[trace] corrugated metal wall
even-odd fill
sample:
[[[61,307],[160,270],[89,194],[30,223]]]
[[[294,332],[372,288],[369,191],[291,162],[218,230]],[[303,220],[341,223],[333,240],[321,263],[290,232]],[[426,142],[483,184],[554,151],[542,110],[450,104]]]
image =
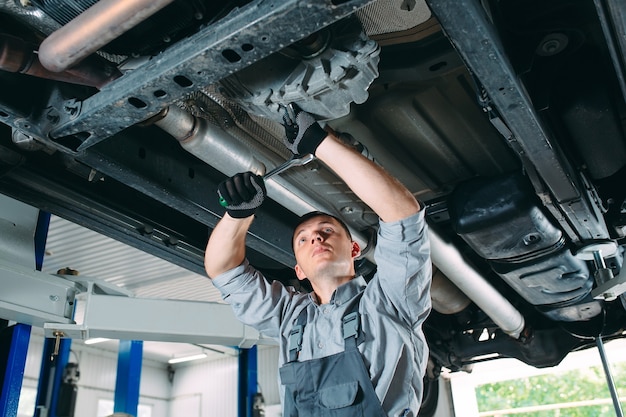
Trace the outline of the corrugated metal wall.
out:
[[[229,356],[221,359],[205,362],[193,362],[186,365],[184,364],[176,369],[170,405],[170,416],[201,417],[237,417],[238,385],[238,358]]]
[[[278,360],[278,346],[259,346],[257,350],[258,352],[258,383],[267,405],[276,404],[280,403],[279,391]]]

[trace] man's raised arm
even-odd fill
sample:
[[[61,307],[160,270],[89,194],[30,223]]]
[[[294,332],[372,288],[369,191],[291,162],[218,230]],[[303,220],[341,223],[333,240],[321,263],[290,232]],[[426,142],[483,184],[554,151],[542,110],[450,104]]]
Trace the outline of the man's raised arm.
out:
[[[407,188],[380,166],[365,157],[353,148],[346,145],[333,135],[329,135],[319,146],[315,155],[337,174],[362,201],[366,204],[385,222],[391,222],[405,218],[420,211],[420,205]]]
[[[234,176],[219,184],[218,189],[219,195],[226,205],[226,214],[218,223],[212,232],[206,248],[204,261],[206,272],[211,279],[220,274],[238,266],[245,260],[245,241],[247,232],[253,220],[255,211],[262,203],[266,195],[266,190],[262,177],[246,172]]]
[[[336,173],[364,203],[368,205],[383,221],[390,222],[402,219],[416,213],[420,210],[420,205],[409,190],[380,166],[366,158],[354,149],[346,145],[335,136],[323,130],[310,114],[300,111],[294,115],[288,112],[284,120],[286,127],[287,145],[294,154],[312,153]]]

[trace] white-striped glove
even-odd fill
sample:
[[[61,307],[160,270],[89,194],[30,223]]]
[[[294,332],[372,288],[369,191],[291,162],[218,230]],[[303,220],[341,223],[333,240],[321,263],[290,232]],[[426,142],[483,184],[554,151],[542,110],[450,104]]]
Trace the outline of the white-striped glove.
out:
[[[284,108],[283,123],[285,130],[286,137],[283,141],[285,145],[294,155],[315,154],[316,149],[328,134],[318,123],[311,114],[304,112],[294,105],[290,105]]]
[[[218,194],[220,198],[220,202],[226,209],[229,215],[234,218],[243,218],[251,216],[261,205],[266,197],[267,193],[263,178],[250,172],[246,172],[237,174],[218,184]]]

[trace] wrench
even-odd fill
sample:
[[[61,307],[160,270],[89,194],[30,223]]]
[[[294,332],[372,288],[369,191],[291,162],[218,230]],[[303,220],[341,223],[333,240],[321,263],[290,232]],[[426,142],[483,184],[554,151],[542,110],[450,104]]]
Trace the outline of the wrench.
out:
[[[273,169],[268,172],[262,177],[264,181],[275,175],[277,175],[293,167],[303,166],[314,160],[315,156],[312,154],[306,154],[301,156],[295,156],[290,159],[282,164]],[[226,207],[228,204],[224,198],[220,195],[219,202],[221,206]]]
[[[263,176],[263,180],[267,180],[269,178],[273,176],[281,173],[293,167],[304,166],[316,158],[313,154],[306,154],[301,156],[294,156],[289,160],[275,168],[271,170]]]

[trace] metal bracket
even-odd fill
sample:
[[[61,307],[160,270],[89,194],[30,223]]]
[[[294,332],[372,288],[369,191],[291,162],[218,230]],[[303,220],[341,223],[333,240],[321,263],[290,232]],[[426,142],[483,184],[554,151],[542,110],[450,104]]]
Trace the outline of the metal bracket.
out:
[[[102,337],[118,339],[219,344],[248,348],[260,342],[260,336],[257,331],[239,322],[235,317],[230,306],[225,304],[172,300],[134,298],[131,293],[100,280],[71,276],[63,277],[44,273],[11,263],[0,257],[0,318],[44,328],[47,337],[84,339],[94,337]]]
[[[136,298],[123,295],[107,294],[98,294],[100,287],[92,281],[86,281],[81,284],[88,289],[77,297],[76,324],[46,323],[43,326],[46,337],[56,337],[78,339],[85,339],[99,337],[124,340],[145,340],[171,342],[202,343],[236,346],[243,348],[252,347],[260,341],[260,335],[256,330],[244,325],[236,319],[229,304],[176,300]]]
[[[72,323],[72,316],[77,290],[75,283],[19,265],[11,263],[4,259],[0,258],[0,304],[0,317],[10,320],[39,327],[43,326],[45,322]]]
[[[626,292],[626,274],[622,271],[617,276],[607,281],[600,285],[591,292],[593,298],[607,301],[611,301],[615,300],[618,296]]]
[[[596,283],[596,288],[592,290],[591,294],[594,299],[609,301],[614,301],[617,297],[626,292],[626,272],[622,268],[617,276],[614,276],[612,269],[607,267],[603,258],[619,255],[617,243],[610,241],[606,242],[598,242],[587,246],[581,249],[576,255],[579,259],[589,261],[593,260],[596,268],[594,275]]]

